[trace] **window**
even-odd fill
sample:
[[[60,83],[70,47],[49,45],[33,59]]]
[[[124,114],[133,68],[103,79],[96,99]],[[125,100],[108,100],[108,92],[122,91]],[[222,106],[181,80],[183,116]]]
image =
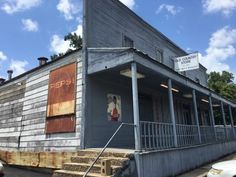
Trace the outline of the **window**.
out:
[[[159,62],[163,63],[163,50],[161,49],[157,49],[156,56],[157,61],[159,61]]]
[[[123,47],[134,47],[134,41],[133,40],[126,36],[124,36],[123,43]]]

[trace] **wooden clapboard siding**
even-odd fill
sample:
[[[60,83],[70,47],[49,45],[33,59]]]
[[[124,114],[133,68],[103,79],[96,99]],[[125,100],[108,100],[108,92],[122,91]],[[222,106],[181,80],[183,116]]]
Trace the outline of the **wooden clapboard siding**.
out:
[[[82,90],[82,60],[81,62],[82,54],[80,50],[74,53],[54,62],[29,73],[23,77],[8,83],[0,87],[0,150],[15,150],[19,147],[19,151],[58,151],[75,150],[80,147],[81,114]],[[50,71],[74,62],[77,62],[77,82],[76,86],[77,90],[76,95],[76,122],[75,127],[76,131],[73,133],[67,133],[53,134],[49,135],[45,134],[45,126],[48,97],[48,84]]]
[[[15,82],[0,87],[0,148],[17,148],[18,144],[18,140],[20,127],[21,123],[20,123],[22,116],[23,105],[23,101],[25,89],[25,77],[22,81],[22,79],[17,82],[22,84],[20,85],[19,85]]]

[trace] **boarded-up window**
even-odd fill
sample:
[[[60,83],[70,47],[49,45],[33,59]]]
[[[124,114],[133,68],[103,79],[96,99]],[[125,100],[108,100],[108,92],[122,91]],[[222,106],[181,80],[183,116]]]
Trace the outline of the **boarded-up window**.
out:
[[[69,116],[62,116],[54,118],[48,119],[47,118],[46,125],[46,133],[54,133],[73,132],[75,131],[75,127],[76,123],[75,116],[73,115]]]
[[[46,129],[46,133],[72,132],[76,131],[75,130],[75,99],[76,77],[76,64],[74,63],[62,67],[55,70],[51,71],[49,79],[48,98],[47,114]]]

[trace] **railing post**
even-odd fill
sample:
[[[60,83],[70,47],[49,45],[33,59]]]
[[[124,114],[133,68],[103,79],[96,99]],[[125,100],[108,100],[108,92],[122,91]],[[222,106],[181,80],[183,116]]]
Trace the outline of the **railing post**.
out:
[[[175,116],[174,109],[173,99],[172,86],[172,80],[170,79],[168,79],[168,90],[169,104],[170,114],[173,126],[174,139],[174,143],[175,147],[178,147],[177,135],[176,126]]]
[[[132,63],[131,65],[132,81],[132,88],[133,106],[133,114],[134,122],[135,128],[134,126],[135,142],[135,149],[136,151],[140,151],[141,149],[141,144],[140,127],[139,110],[138,92],[138,88],[137,71],[137,67],[136,63]]]
[[[232,109],[230,105],[229,106],[229,112],[231,123],[233,134],[234,140],[236,138],[234,126],[234,122],[232,113]]]
[[[192,90],[193,99],[194,111],[195,118],[198,130],[199,141],[200,145],[202,142],[201,138],[201,134],[199,122],[198,112],[196,98],[196,91],[194,90]]]
[[[210,111],[210,115],[212,122],[212,127],[213,125],[215,139],[217,142],[217,138],[215,126],[215,121],[213,109],[212,102],[212,98],[210,94],[209,99],[209,103]]]
[[[226,123],[225,115],[223,102],[221,100],[221,112],[224,125],[225,135],[226,135],[226,139],[228,139],[228,134],[227,130]]]

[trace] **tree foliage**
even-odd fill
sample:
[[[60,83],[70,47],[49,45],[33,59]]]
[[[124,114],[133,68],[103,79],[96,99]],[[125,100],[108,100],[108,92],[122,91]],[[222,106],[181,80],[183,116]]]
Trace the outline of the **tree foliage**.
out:
[[[69,33],[65,36],[64,37],[64,41],[69,41],[70,43],[70,45],[69,46],[73,48],[73,49],[69,48],[67,50],[65,54],[68,53],[70,53],[74,49],[78,49],[82,47],[82,39],[80,35],[79,36],[75,33]],[[51,60],[54,60],[58,58],[59,57],[64,55],[64,53],[58,53],[60,54],[55,54],[50,56]]]
[[[59,57],[63,56],[64,54],[65,53],[61,53],[57,54],[54,54],[50,56],[50,58],[52,61],[58,58]]]
[[[68,34],[64,37],[65,42],[66,41],[69,41],[70,43],[70,47],[75,48],[73,49],[78,49],[82,47],[82,39],[80,35],[79,36],[75,33],[70,33]]]
[[[209,74],[209,78],[208,83],[209,88],[216,92],[222,96],[227,98],[231,100],[232,101],[236,102],[236,84],[233,82],[234,78],[233,74],[229,72],[225,71],[221,72],[223,73],[217,72],[212,72]]]

